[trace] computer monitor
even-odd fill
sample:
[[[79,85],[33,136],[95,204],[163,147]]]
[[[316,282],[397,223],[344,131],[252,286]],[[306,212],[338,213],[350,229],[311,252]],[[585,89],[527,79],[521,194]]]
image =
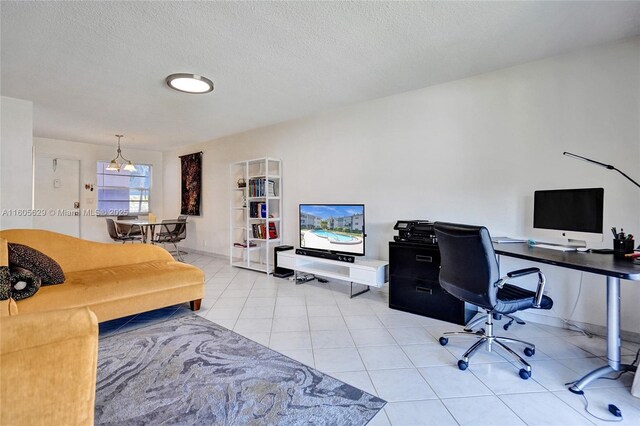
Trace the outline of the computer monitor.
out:
[[[584,188],[578,189],[543,190],[534,191],[534,201],[533,224],[534,231],[542,237],[551,238],[563,238],[568,239],[570,245],[585,246],[587,241],[598,242],[603,240],[604,192],[604,188]]]

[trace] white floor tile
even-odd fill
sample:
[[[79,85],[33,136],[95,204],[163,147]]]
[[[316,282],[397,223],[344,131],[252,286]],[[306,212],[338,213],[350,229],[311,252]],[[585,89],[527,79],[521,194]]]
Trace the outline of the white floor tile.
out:
[[[372,315],[368,316],[348,316],[344,317],[347,327],[352,330],[365,329],[371,329],[378,328],[376,329],[384,328],[384,327],[376,315]]]
[[[575,410],[571,409],[568,405],[551,392],[544,392],[543,393],[499,395],[500,399],[525,422],[528,426],[546,425],[544,426],[590,425],[594,424]]]
[[[234,320],[238,318],[240,313],[242,309],[241,307],[221,308],[214,306],[210,311],[205,318],[214,321],[224,319],[232,319]]]
[[[474,426],[478,425],[489,426],[513,426],[526,425],[521,419],[496,396],[493,395],[489,396],[483,396],[446,399],[442,400],[443,403],[458,423],[462,426]]]
[[[331,348],[354,347],[354,343],[349,332],[345,330],[329,330],[315,331],[311,330],[311,336],[313,348]]]
[[[248,307],[245,305],[239,316],[240,318],[251,319],[269,319],[273,317],[274,313],[274,308],[271,306],[262,306]]]
[[[342,304],[338,301],[338,306],[340,310],[344,316],[358,316],[369,315],[373,315],[376,313],[372,309],[368,303],[358,304],[350,303]]]
[[[404,353],[400,347],[396,345],[397,346],[377,346],[359,347],[358,350],[366,368],[368,371],[384,369],[409,368],[413,367],[412,363]]]
[[[431,426],[435,425],[442,426],[457,426],[458,424],[440,400],[426,400],[424,401],[398,402],[390,403],[385,406],[385,411],[391,424],[395,426]]]
[[[306,316],[294,317],[288,317],[274,318],[272,332],[281,332],[304,331],[309,331],[309,325],[307,316]]]
[[[365,346],[376,346],[395,345],[396,341],[387,330],[383,328],[379,329],[364,329],[350,330],[356,346],[362,347]]]
[[[608,410],[608,404],[614,404],[621,410],[623,421],[615,424],[628,425],[640,425],[640,399],[632,396],[628,388],[602,389],[594,389],[589,386],[585,390],[584,396],[587,398],[589,405],[589,411],[597,416],[607,420],[617,420]],[[584,410],[584,398],[579,395],[564,391],[553,392],[559,398],[593,423],[600,425],[609,425],[612,423],[596,419],[588,414]]]
[[[307,309],[309,317],[338,316],[342,315],[336,304],[335,304],[323,305],[307,305]]]
[[[437,399],[437,396],[428,384],[416,369],[412,368],[408,369],[398,369],[388,370],[368,371],[372,382],[379,396],[389,402],[408,401],[412,401],[430,399]]]
[[[446,366],[456,366],[457,358],[450,353],[447,349],[439,345],[426,344],[424,345],[412,345],[402,346],[402,348],[413,364],[417,367]]]
[[[217,301],[214,306],[217,308],[230,308],[243,307],[246,301],[245,297],[239,298],[235,297],[231,298],[221,296]]]
[[[422,327],[404,327],[402,328],[393,328],[389,330],[389,331],[399,345],[420,344],[430,343],[435,344],[440,344]]]
[[[325,316],[321,317],[309,317],[310,328],[312,331],[329,330],[347,330],[346,324],[341,316]]]
[[[234,331],[243,336],[255,342],[268,347],[270,337],[270,333],[268,332],[241,331],[237,330],[234,326]]]
[[[275,350],[298,349],[311,349],[312,347],[310,333],[306,331],[296,332],[272,332],[270,340],[269,347]]]
[[[292,306],[286,305],[276,305],[274,315],[277,318],[306,317],[307,315],[307,310],[306,306],[302,305],[296,305]]]
[[[315,365],[313,351],[310,349],[280,349],[279,352],[301,363],[310,367],[315,368]]]
[[[314,352],[315,360],[317,369],[323,372],[331,373],[333,372],[360,371],[365,369],[359,354],[355,348],[339,348],[335,349],[315,349]]]
[[[282,298],[279,294],[276,302],[276,306],[304,306],[306,305],[306,301],[305,297],[301,296],[282,296]]]
[[[385,411],[383,408],[370,421],[367,425],[368,426],[390,426],[390,424]]]
[[[259,332],[266,333],[270,333],[272,325],[272,319],[268,318],[244,318],[240,317],[236,322],[233,330],[240,334],[249,333]]]
[[[474,374],[479,379],[492,391],[497,395],[504,394],[526,393],[535,392],[546,392],[546,389],[543,387],[532,378],[525,380],[521,379],[518,373],[519,368],[510,363],[503,362],[501,363],[471,364],[465,372]]]
[[[453,398],[477,396],[492,395],[492,392],[474,375],[456,368],[430,367],[417,369],[436,393],[439,398]]]
[[[245,307],[268,307],[275,308],[276,298],[274,297],[255,297],[251,295],[246,299]]]

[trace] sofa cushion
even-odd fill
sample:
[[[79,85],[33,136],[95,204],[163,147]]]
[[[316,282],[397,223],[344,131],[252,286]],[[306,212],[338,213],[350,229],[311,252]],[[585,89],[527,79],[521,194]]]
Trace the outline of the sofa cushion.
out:
[[[20,312],[23,313],[86,306],[90,307],[111,302],[125,304],[131,304],[131,299],[153,297],[159,293],[168,292],[197,285],[201,286],[204,278],[204,273],[199,269],[190,265],[174,261],[153,261],[141,263],[67,273],[65,284],[61,286],[43,286],[36,295],[37,296],[20,301]],[[99,320],[103,320],[98,314]]]
[[[33,296],[41,286],[41,278],[36,275],[32,272],[23,268],[17,267],[10,268],[11,293],[11,297],[17,301]]]
[[[13,243],[8,243],[9,261],[9,266],[17,266],[29,270],[42,279],[42,284],[47,285],[59,284],[65,282],[65,276],[61,267],[57,262],[45,254],[37,250],[25,245]]]

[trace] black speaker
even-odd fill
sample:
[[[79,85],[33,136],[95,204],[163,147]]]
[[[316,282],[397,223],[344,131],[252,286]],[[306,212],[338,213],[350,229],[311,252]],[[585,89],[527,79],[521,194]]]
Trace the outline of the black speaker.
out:
[[[289,245],[284,245],[282,246],[278,246],[274,247],[274,269],[273,276],[280,278],[285,278],[293,275],[294,271],[286,268],[278,267],[278,260],[277,253],[281,251],[293,250],[294,247]]]

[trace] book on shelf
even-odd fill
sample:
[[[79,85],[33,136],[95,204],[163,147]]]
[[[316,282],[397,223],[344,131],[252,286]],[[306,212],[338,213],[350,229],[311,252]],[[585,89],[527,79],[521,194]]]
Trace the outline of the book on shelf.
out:
[[[269,239],[277,239],[278,237],[277,229],[276,228],[275,223],[271,222],[269,222]]]
[[[277,196],[277,186],[273,180],[268,180],[265,178],[253,178],[249,180],[248,191],[250,197],[265,197],[267,193],[269,197]]]
[[[246,241],[241,243],[239,242],[234,243],[234,246],[237,247],[243,248],[252,247],[256,247],[257,245],[257,244],[253,242],[249,242],[248,246]]]

